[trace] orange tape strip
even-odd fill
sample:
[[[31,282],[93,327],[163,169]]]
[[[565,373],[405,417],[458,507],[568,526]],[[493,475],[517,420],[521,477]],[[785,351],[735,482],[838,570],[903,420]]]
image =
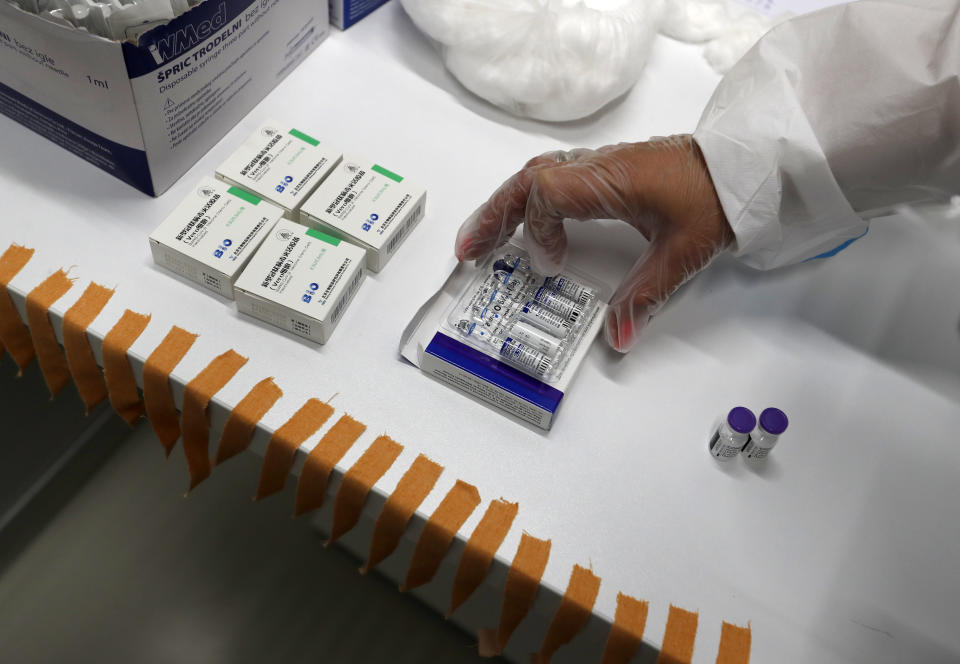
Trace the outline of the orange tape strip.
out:
[[[270,440],[263,460],[257,492],[255,499],[259,500],[282,490],[287,477],[291,470],[295,460],[296,451],[303,442],[318,430],[333,412],[333,407],[314,398],[307,401],[288,421],[275,431]]]
[[[169,383],[169,375],[198,337],[174,326],[144,364],[144,402],[139,400],[127,352],[151,319],[128,310],[104,339],[104,375],[101,380],[86,334],[86,330],[115,292],[93,283],[64,315],[64,356],[49,320],[49,308],[72,287],[73,281],[60,269],[28,294],[26,304],[29,331],[22,321],[7,290],[10,281],[32,257],[34,250],[12,244],[0,257],[0,356],[7,348],[22,371],[36,356],[52,396],[64,388],[72,371],[88,409],[103,399],[99,382],[104,381],[115,409],[132,425],[144,408],[168,455],[181,432]],[[498,630],[480,630],[480,655],[499,655],[534,603],[552,543],[523,534],[507,576]],[[184,403],[185,452],[191,472],[191,488],[209,474],[207,404],[248,360],[231,350],[216,358],[187,385]],[[427,522],[416,546],[404,586],[413,588],[432,579],[456,533],[480,502],[477,488],[458,480]],[[434,486],[443,468],[420,454],[404,475],[376,520],[366,572],[393,552],[414,512]],[[517,514],[517,504],[493,500],[468,542],[458,570],[451,600],[451,613],[478,587]],[[369,491],[402,452],[402,446],[381,435],[346,474],[334,506],[333,540],[355,526]],[[281,490],[300,444],[320,427],[334,409],[312,398],[271,437],[261,472],[257,499]],[[565,594],[534,661],[548,662],[557,649],[569,642],[587,625],[599,590],[600,578],[576,564]],[[258,383],[231,414],[217,453],[218,463],[246,448],[257,423],[282,394],[270,378]],[[304,471],[315,479],[305,484],[304,494],[322,503],[328,474],[366,427],[345,415],[309,455]],[[603,664],[628,661],[640,646],[647,616],[647,603],[619,593],[615,620],[603,654]],[[658,664],[690,664],[695,644],[698,615],[671,605]],[[724,622],[716,664],[749,664],[752,635],[751,630]]]
[[[88,412],[106,398],[107,391],[103,376],[95,358],[86,333],[87,329],[113,295],[115,291],[92,282],[74,305],[68,309],[63,318],[63,344],[69,369],[82,400]]]
[[[518,503],[512,503],[499,499],[491,502],[481,520],[470,536],[460,560],[454,581],[451,596],[451,604],[447,614],[448,618],[479,587],[489,570],[496,553],[509,531],[518,512]]]
[[[657,660],[657,664],[689,664],[693,654],[698,621],[698,614],[670,605],[661,651]]]
[[[536,664],[548,664],[558,649],[571,641],[587,625],[600,588],[601,579],[589,570],[575,564],[566,591],[548,629],[539,653],[533,659]]]
[[[53,398],[70,382],[70,374],[65,355],[56,338],[49,316],[49,307],[72,288],[73,280],[61,269],[51,275],[26,296],[26,311],[31,336],[41,370]]]
[[[245,450],[249,446],[257,424],[282,395],[282,391],[274,382],[272,378],[266,378],[253,387],[250,391],[231,412],[225,425],[218,444],[214,465],[217,465]]]
[[[486,657],[500,655],[515,630],[526,616],[533,604],[548,560],[552,541],[538,539],[523,533],[518,549],[507,575],[499,623],[497,631],[483,630],[478,631],[479,655]]]
[[[344,414],[321,439],[308,455],[298,481],[295,500],[294,516],[298,516],[322,506],[330,474],[335,466],[365,430],[367,426]]]
[[[614,621],[602,657],[601,664],[627,664],[641,647],[648,611],[648,603],[621,593],[617,594],[617,604]]]
[[[751,644],[752,636],[749,624],[746,629],[723,621],[719,649],[716,664],[748,664],[750,659]]]
[[[458,479],[454,486],[444,498],[428,520],[416,544],[409,566],[405,581],[401,586],[401,591],[413,589],[429,582],[433,578],[458,531],[481,502],[480,494],[476,487]]]
[[[360,569],[364,574],[381,562],[395,550],[409,522],[416,510],[433,488],[444,468],[421,454],[416,459],[400,480],[396,488],[384,504],[375,524],[367,563]]]
[[[104,378],[110,402],[115,411],[132,427],[145,410],[140,398],[135,378],[126,353],[146,327],[151,317],[147,315],[142,315],[126,309],[120,319],[106,335],[103,342],[103,358]]]
[[[401,454],[403,446],[384,435],[377,438],[373,443],[345,474],[335,497],[331,533],[328,544],[336,540],[349,531],[358,523],[367,497],[373,486],[387,471]]]
[[[180,435],[180,427],[177,412],[169,383],[170,374],[196,340],[197,335],[174,326],[146,360],[143,372],[143,399],[147,416],[167,455],[169,455]]]
[[[208,366],[202,370],[186,385],[182,407],[182,423],[183,446],[190,476],[190,491],[210,475],[209,442],[209,420],[207,408],[212,397],[230,381],[248,360],[231,349],[212,360]]]
[[[12,243],[0,257],[0,339],[17,364],[20,375],[35,357],[35,353],[29,332],[19,315],[7,289],[9,283],[21,270],[32,257],[34,250]]]

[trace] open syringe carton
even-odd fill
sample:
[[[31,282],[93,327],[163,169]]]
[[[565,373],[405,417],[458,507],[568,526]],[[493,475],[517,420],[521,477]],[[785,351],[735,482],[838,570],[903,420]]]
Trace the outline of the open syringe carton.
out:
[[[125,182],[150,195],[160,195],[201,158],[329,34],[327,1],[323,0],[183,0],[129,3],[121,2],[0,0],[0,112]]]
[[[478,265],[459,263],[440,290],[419,310],[401,338],[401,354],[427,374],[456,389],[544,429],[549,429],[581,362],[603,324],[610,288],[571,266],[555,277],[545,277],[532,271],[528,255],[520,243],[512,240]]]

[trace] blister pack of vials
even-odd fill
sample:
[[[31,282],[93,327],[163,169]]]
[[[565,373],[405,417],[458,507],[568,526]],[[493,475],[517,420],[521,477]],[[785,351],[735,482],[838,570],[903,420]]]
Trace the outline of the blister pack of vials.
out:
[[[601,287],[584,275],[568,270],[554,277],[545,277],[533,271],[528,255],[516,245],[508,245],[479,266],[478,273],[457,299],[445,322],[448,332],[476,349],[547,383],[558,381],[583,337],[584,331],[591,326],[601,304]]]
[[[523,421],[547,430],[552,426],[559,409],[602,326],[612,287],[570,265],[553,278],[535,273],[520,237],[509,242],[484,261],[457,263],[438,291],[419,309],[402,334],[399,353],[426,374],[444,384]]]

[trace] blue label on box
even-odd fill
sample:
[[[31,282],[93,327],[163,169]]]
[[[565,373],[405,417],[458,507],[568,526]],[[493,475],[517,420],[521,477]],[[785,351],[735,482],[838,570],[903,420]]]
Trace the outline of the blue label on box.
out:
[[[551,413],[555,413],[563,396],[563,392],[467,345],[438,331],[424,351],[486,382]]]
[[[343,0],[343,28],[346,29],[379,7],[385,4],[386,0]]]
[[[0,82],[0,112],[21,124],[105,171],[151,196],[155,195],[145,151],[119,144],[107,139],[60,115]]]

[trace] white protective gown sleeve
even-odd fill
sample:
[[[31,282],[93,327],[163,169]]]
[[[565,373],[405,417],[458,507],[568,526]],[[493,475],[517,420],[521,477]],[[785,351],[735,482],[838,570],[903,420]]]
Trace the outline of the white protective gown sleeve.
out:
[[[802,261],[828,252],[866,232],[868,219],[896,206],[948,198],[960,192],[960,0],[863,0],[793,19],[771,30],[722,80],[706,108],[694,136],[703,153],[723,207],[736,236],[735,254],[752,266],[765,269]]]

